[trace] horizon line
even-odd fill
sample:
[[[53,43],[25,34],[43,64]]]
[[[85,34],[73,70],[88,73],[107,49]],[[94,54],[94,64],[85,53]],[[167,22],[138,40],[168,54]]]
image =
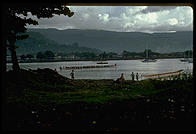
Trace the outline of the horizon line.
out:
[[[169,33],[184,32],[193,32],[193,30],[181,31],[169,30],[171,31],[146,31],[148,30],[144,31],[114,31],[110,30],[96,29],[84,29],[70,28],[65,29],[53,28],[39,28],[41,27],[37,28],[33,27],[35,28],[26,28],[29,29],[42,29],[46,30],[49,29],[53,29],[61,31],[66,30],[94,30],[101,31],[116,32],[122,32],[127,33],[131,32],[135,33],[133,32],[144,33],[151,33],[149,34],[156,33]]]

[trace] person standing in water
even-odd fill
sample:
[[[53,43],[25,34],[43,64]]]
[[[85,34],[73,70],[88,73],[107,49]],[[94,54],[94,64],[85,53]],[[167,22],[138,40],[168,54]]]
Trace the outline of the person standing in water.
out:
[[[70,72],[71,79],[74,79],[74,70],[72,70],[71,74]]]

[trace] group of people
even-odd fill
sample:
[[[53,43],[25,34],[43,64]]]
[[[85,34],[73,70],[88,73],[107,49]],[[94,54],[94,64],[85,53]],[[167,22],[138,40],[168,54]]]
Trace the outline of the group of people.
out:
[[[131,73],[132,81],[135,81],[135,76],[137,81],[139,80],[139,74],[138,73],[134,74],[133,72]]]
[[[135,75],[133,71],[131,74],[132,81],[135,81],[135,77],[137,82],[139,79],[139,74],[137,72]],[[117,81],[124,81],[125,79],[124,74],[122,73],[120,78],[117,79]],[[74,79],[75,78],[74,74],[74,70],[72,70],[71,74],[70,72],[71,79]],[[62,69],[61,66],[60,69]],[[55,68],[55,70],[56,70],[56,69]]]
[[[136,77],[136,81],[140,80],[139,79],[139,74],[138,73],[134,74],[133,72],[131,73],[132,81],[135,81],[135,77]],[[124,81],[125,79],[124,74],[122,73],[120,78],[116,80]]]

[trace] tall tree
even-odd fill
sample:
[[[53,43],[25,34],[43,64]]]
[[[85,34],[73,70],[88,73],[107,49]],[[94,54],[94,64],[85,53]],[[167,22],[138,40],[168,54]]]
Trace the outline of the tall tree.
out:
[[[45,59],[53,59],[55,55],[52,51],[45,51],[44,55]]]
[[[38,52],[36,56],[37,59],[43,59],[44,58],[44,54],[42,52]]]
[[[5,42],[11,53],[12,62],[13,66],[12,65],[13,70],[17,70],[20,69],[17,58],[16,53],[16,48],[17,48],[15,44],[17,40],[20,40],[28,38],[28,35],[24,33],[27,29],[26,26],[27,24],[38,25],[38,21],[34,20],[36,19],[29,18],[28,13],[31,13],[32,15],[37,17],[38,19],[43,18],[50,18],[54,16],[55,15],[60,15],[62,14],[69,17],[73,16],[74,13],[70,11],[68,7],[66,7],[65,3],[61,3],[50,3],[49,4],[45,3],[41,4],[43,3],[19,4],[10,4],[10,3],[5,6],[5,17],[4,19],[6,20],[5,27],[5,31],[4,32],[6,40]]]

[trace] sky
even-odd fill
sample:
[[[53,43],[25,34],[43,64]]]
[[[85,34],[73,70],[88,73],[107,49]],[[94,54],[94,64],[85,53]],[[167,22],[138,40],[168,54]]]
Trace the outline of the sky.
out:
[[[62,15],[58,16],[54,16],[53,18],[47,19],[39,19],[39,21],[35,16],[34,18],[38,20],[39,25],[33,26],[35,25],[28,25],[28,28],[55,28],[60,30],[69,29],[92,29],[112,31],[123,32],[146,32],[150,33],[159,32],[164,32],[187,31],[193,31],[193,9],[188,6],[68,6],[70,10],[74,12],[74,16],[70,17]]]

